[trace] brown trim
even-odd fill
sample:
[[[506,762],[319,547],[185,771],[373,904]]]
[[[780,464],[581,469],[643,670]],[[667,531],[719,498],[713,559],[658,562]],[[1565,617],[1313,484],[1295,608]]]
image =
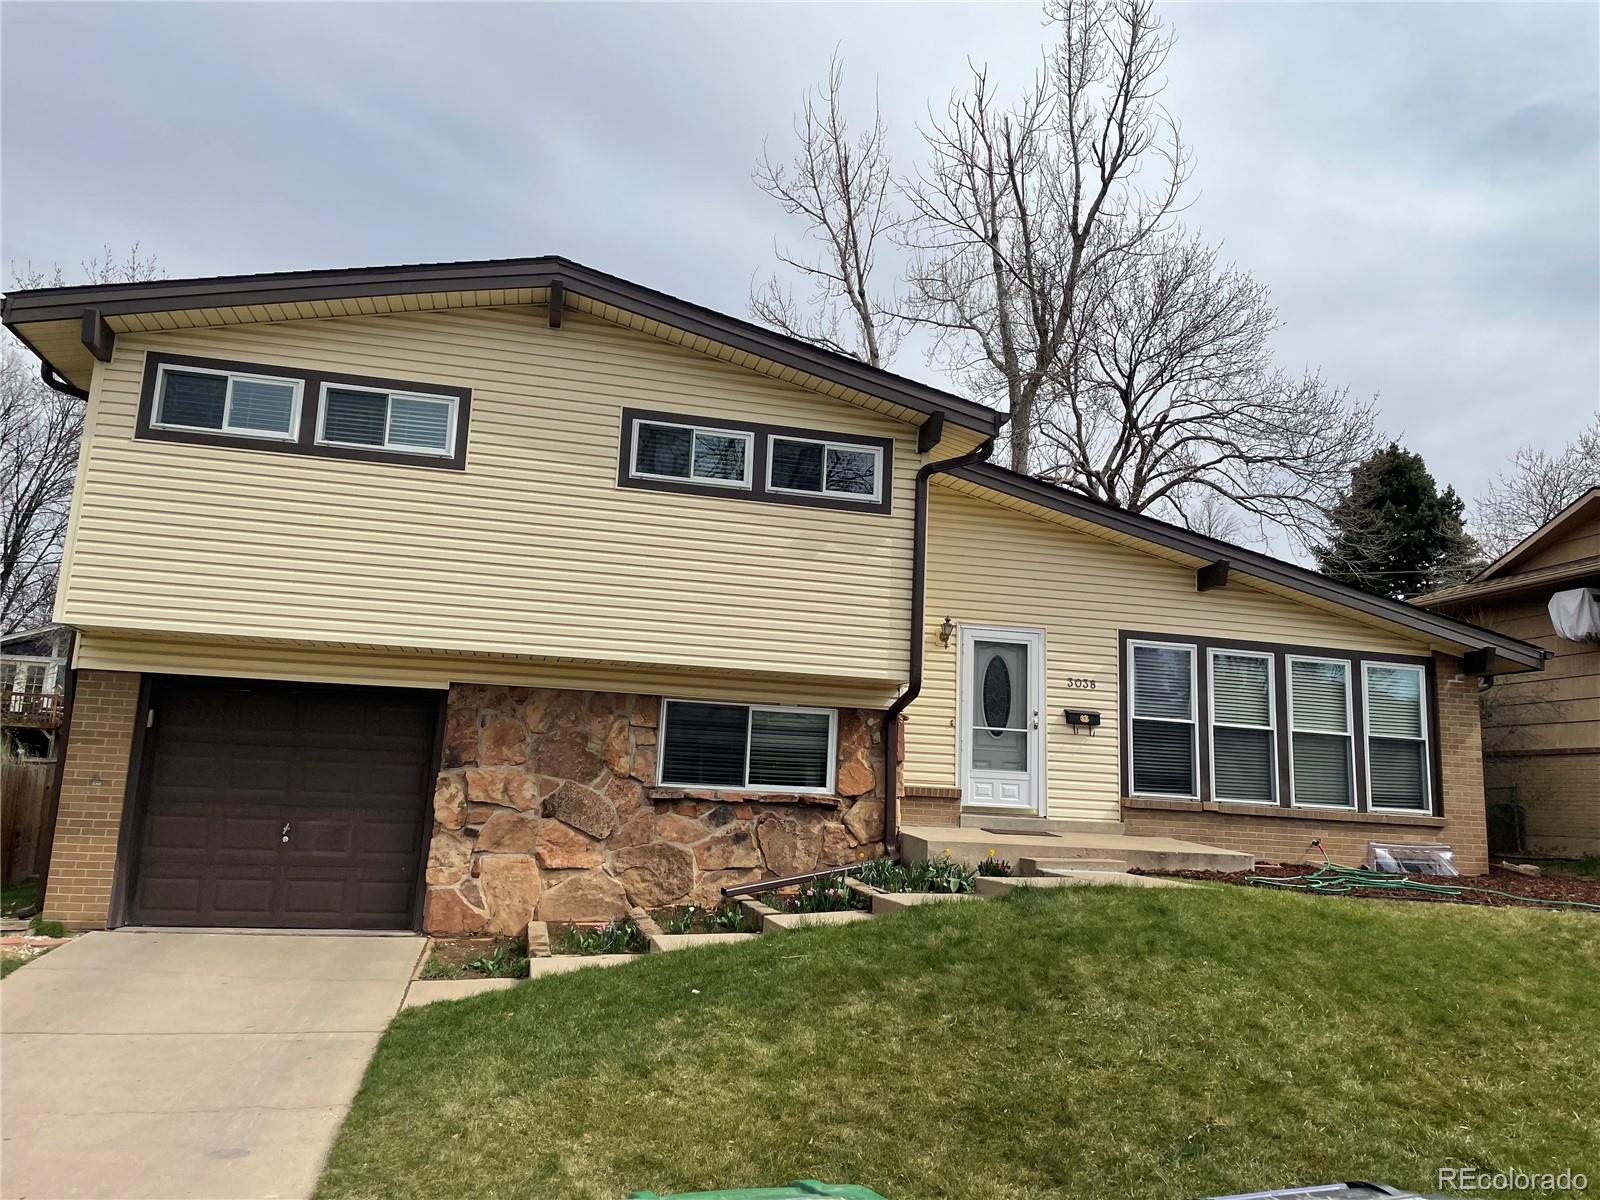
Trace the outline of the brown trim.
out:
[[[1475,649],[1486,648],[1508,661],[1531,670],[1541,670],[1548,653],[1532,643],[1339,583],[1310,570],[1163,522],[1096,501],[987,462],[958,469],[951,473],[969,483],[1210,562],[1227,558],[1232,572],[1250,576],[1380,618],[1435,638]]]
[[[372,377],[284,366],[146,351],[137,413],[135,438],[153,440],[432,468],[463,470],[466,464],[472,389],[444,384]],[[292,441],[156,427],[153,423],[156,383],[161,366],[191,367],[272,376],[301,383],[302,391],[297,437]],[[407,391],[453,398],[457,401],[455,443],[449,456],[317,444],[316,431],[323,386],[347,385],[392,391]]]
[[[556,256],[295,272],[36,289],[9,294],[0,308],[0,319],[14,332],[19,324],[78,317],[86,305],[114,315],[443,292],[523,288],[546,289],[559,282],[566,293],[609,305],[927,415],[941,413],[958,424],[992,437],[1007,419],[994,409],[765,328]]]
[[[1484,750],[1484,758],[1523,758],[1579,755],[1584,756],[1600,756],[1600,748],[1578,747],[1548,747],[1550,748],[1508,749]]]
[[[151,702],[155,675],[141,674],[135,713],[135,723],[125,784],[112,889],[108,907],[107,928],[114,929],[127,923],[133,882],[137,875],[140,846],[140,834],[144,805],[146,776],[154,757],[149,752]]]
[[[561,328],[565,299],[565,291],[563,282],[558,279],[551,282],[548,289],[547,310],[547,323],[549,328],[557,329]]]
[[[1371,819],[1396,815],[1404,820],[1442,815],[1443,787],[1439,721],[1439,698],[1435,660],[1431,656],[1407,655],[1294,644],[1145,631],[1118,630],[1119,774],[1123,803],[1153,798],[1189,810],[1214,810],[1217,806],[1275,816],[1278,810],[1310,820],[1332,814]],[[1131,758],[1133,703],[1127,677],[1128,642],[1169,643],[1195,649],[1197,798],[1134,796],[1132,787]],[[1250,651],[1272,655],[1275,722],[1276,776],[1275,803],[1259,805],[1216,800],[1212,797],[1209,662],[1210,649]],[[1287,710],[1288,658],[1299,656],[1348,661],[1350,676],[1352,757],[1354,807],[1347,809],[1294,806],[1290,764],[1291,724]],[[1366,662],[1422,667],[1427,697],[1425,712],[1428,734],[1429,810],[1417,813],[1371,809],[1366,777],[1365,707],[1362,666]]]
[[[433,797],[439,773],[443,766],[443,752],[450,691],[446,688],[438,694],[437,712],[432,735],[431,760],[434,764],[433,771],[424,778],[423,796],[424,814],[419,826],[419,844],[417,850],[417,867],[414,889],[412,920],[413,930],[422,933],[427,888],[426,879],[427,865],[435,821],[433,817]]]
[[[1124,809],[1147,810],[1213,816],[1259,817],[1272,819],[1321,820],[1368,824],[1442,828],[1447,823],[1444,817],[1423,814],[1413,815],[1387,812],[1357,812],[1328,809],[1285,809],[1277,806],[1253,805],[1233,802],[1168,800],[1152,797],[1123,797],[1120,802]]]
[[[889,438],[706,417],[690,414],[623,407],[622,411],[618,455],[617,483],[618,487],[876,514],[891,513],[894,478],[894,440]],[[687,425],[752,434],[751,459],[751,483],[749,488],[682,481],[635,477],[631,472],[634,426],[639,421]],[[799,494],[769,490],[766,480],[770,438],[789,437],[849,444],[881,451],[880,499],[869,501],[854,501],[827,495]]]
[[[95,358],[102,362],[109,362],[113,354],[115,339],[115,334],[98,310],[90,308],[83,311],[81,325],[81,340],[83,344]]]
[[[1201,592],[1226,587],[1229,575],[1229,562],[1225,559],[1220,559],[1196,569],[1196,591]]]

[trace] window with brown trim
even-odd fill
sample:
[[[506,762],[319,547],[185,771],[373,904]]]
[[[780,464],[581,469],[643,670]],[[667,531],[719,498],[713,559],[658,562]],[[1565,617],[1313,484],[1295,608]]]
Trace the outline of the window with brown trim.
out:
[[[1119,635],[1122,708],[1121,766],[1123,796],[1287,808],[1313,815],[1326,810],[1437,815],[1439,791],[1435,693],[1431,658],[1124,630]]]
[[[462,469],[465,465],[471,397],[470,388],[149,351],[146,356],[135,436],[142,438],[376,462]]]
[[[623,409],[619,441],[618,486],[784,504],[885,513],[892,511],[893,440],[668,412]]]

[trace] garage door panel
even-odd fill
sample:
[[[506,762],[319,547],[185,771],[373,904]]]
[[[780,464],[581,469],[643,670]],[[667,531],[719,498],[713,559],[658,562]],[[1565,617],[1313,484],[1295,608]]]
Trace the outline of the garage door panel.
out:
[[[134,887],[133,920],[155,924],[410,928],[432,778],[437,697],[431,694],[269,683],[162,679],[156,686],[138,877]]]

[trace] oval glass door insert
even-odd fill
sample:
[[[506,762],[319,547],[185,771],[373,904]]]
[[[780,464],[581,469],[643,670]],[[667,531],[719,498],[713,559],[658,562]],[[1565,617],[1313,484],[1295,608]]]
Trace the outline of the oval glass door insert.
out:
[[[1004,657],[998,653],[992,653],[985,668],[982,683],[982,699],[984,720],[992,737],[998,738],[1003,730],[1008,729],[1012,703],[1012,682],[1010,668]]]

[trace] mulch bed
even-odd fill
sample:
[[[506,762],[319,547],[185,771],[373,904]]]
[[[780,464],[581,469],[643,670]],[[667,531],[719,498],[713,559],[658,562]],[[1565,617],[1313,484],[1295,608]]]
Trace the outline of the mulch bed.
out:
[[[1554,874],[1533,877],[1492,868],[1489,874],[1457,877],[1405,876],[1418,882],[1471,889],[1493,889],[1527,899],[1468,890],[1456,896],[1371,888],[1356,888],[1345,894],[1353,897],[1501,907],[1549,907],[1564,911],[1586,912],[1544,902],[1565,901],[1600,905],[1600,879]],[[1175,872],[1133,871],[1129,873],[1157,875],[1172,878],[1214,881],[1246,886],[1270,886],[1246,883],[1246,876],[1281,878],[1309,875],[1318,869],[1314,866],[1290,864],[1263,865],[1248,872],[1184,871]]]

